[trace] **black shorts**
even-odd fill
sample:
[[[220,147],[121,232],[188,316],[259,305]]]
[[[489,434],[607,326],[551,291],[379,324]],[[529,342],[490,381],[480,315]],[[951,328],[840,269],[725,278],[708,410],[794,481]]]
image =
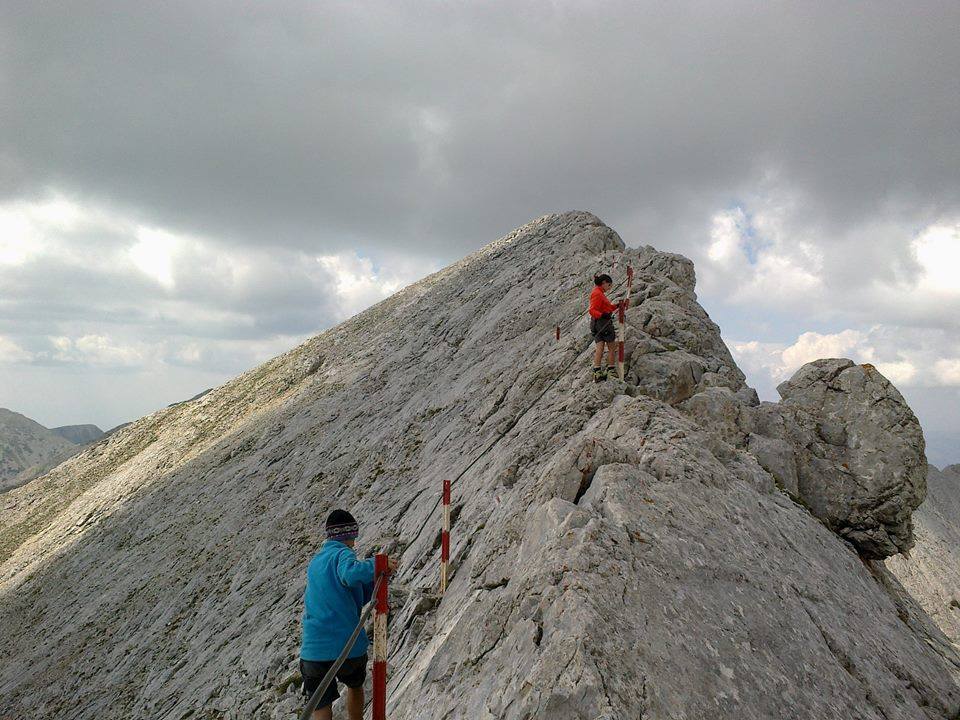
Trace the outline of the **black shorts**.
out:
[[[613,322],[612,315],[606,314],[597,319],[591,318],[590,329],[594,342],[614,342],[616,338],[616,334]]]
[[[317,708],[322,708],[330,705],[340,697],[337,687],[337,680],[350,688],[362,687],[366,678],[367,654],[356,658],[348,658],[337,672],[335,681],[330,684],[318,703]],[[327,673],[334,661],[311,661],[300,659],[300,668],[303,681],[303,692],[308,701]]]

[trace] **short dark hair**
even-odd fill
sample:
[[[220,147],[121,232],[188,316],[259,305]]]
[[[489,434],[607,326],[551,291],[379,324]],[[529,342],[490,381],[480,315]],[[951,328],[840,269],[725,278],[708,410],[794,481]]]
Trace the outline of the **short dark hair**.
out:
[[[608,282],[612,284],[612,279],[609,275],[604,273],[605,274],[599,274],[594,276],[594,281],[596,286],[601,286],[604,282]]]

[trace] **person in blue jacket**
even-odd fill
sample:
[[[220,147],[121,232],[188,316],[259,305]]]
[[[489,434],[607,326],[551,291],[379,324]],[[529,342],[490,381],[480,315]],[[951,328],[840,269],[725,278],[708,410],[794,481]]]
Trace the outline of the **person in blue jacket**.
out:
[[[359,533],[358,524],[349,512],[337,509],[331,512],[326,521],[326,540],[308,566],[305,596],[300,664],[304,693],[308,700],[346,644],[359,621],[362,608],[371,598],[374,579],[374,559],[358,560],[353,549]],[[346,707],[349,720],[362,720],[364,701],[363,683],[366,677],[368,639],[365,629],[361,631],[348,657],[336,675],[336,680],[346,685]],[[314,720],[332,720],[332,704],[339,696],[337,682],[333,682],[321,698],[313,715]],[[390,557],[387,568],[392,573],[396,568],[396,562]]]

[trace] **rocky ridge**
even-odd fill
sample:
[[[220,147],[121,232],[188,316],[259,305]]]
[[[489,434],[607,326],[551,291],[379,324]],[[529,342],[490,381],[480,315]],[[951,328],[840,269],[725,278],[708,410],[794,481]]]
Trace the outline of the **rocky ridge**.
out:
[[[305,565],[318,546],[321,520],[332,506],[351,507],[362,523],[360,554],[382,548],[402,559],[392,586],[390,716],[396,718],[834,718],[955,720],[960,712],[960,659],[949,641],[878,559],[912,546],[911,512],[924,500],[923,441],[916,420],[892,385],[872,368],[834,359],[806,365],[782,389],[782,403],[759,403],[696,298],[692,263],[649,247],[627,249],[615,232],[587,212],[544,217],[207,395],[141,419],[37,480],[0,498],[0,713],[31,717],[294,718],[300,703],[295,669]],[[584,298],[594,271],[612,268],[619,282],[628,263],[638,271],[628,333],[626,381],[590,382]],[[440,481],[454,477],[453,579],[445,597],[436,597]]]

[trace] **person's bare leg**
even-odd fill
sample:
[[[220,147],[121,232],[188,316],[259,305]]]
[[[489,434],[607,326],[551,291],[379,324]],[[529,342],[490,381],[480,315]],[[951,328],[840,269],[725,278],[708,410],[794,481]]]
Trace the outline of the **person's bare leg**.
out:
[[[363,720],[364,700],[364,690],[362,686],[357,688],[347,688],[345,699],[346,707],[349,720]]]
[[[323,708],[315,710],[312,715],[313,720],[332,720],[332,705],[329,705]]]
[[[595,368],[600,366],[603,352],[603,348],[604,344],[601,342],[596,342],[593,364]]]
[[[610,369],[615,371],[617,367],[617,343],[607,343],[609,355],[608,356],[608,366]]]

